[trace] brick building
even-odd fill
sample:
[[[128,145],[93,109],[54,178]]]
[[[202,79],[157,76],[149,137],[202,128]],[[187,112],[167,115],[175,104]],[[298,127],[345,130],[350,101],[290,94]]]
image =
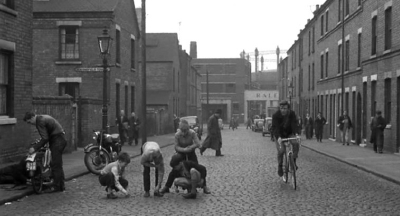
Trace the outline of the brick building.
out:
[[[103,71],[101,67],[102,61],[99,51],[97,36],[102,34],[103,29],[107,29],[113,40],[110,55],[108,59],[108,64],[113,65],[108,73],[109,82],[107,86],[109,103],[108,112],[108,124],[114,125],[120,110],[125,110],[126,115],[133,111],[140,113],[140,103],[141,93],[140,74],[138,68],[139,42],[140,34],[134,1],[128,0],[102,0],[98,1],[86,0],[52,0],[48,1],[33,1],[34,14],[33,27],[33,96],[55,96],[69,94],[74,98],[78,105],[78,125],[79,141],[78,145],[82,146],[91,140],[91,130],[101,128],[101,112],[103,93]]]
[[[30,133],[30,126],[23,121],[24,113],[32,108],[32,12],[32,1],[15,0],[0,1],[0,96],[0,163],[12,161],[18,157],[21,153],[26,153],[26,148],[31,140]]]
[[[234,116],[239,118],[239,122],[244,122],[244,105],[245,107],[244,93],[250,84],[251,78],[251,66],[250,62],[243,58],[228,58],[224,59],[214,58],[216,59],[208,58],[193,58],[193,64],[202,76],[201,80],[202,98],[201,96],[203,122],[206,122],[209,116],[217,109],[223,109],[222,118],[225,123]],[[207,72],[208,70],[209,103],[209,107],[207,107]]]
[[[347,110],[354,126],[351,132],[352,142],[356,144],[367,143],[370,135],[369,122],[377,110],[381,110],[384,117],[389,123],[385,131],[385,151],[398,152],[400,144],[400,69],[400,58],[398,54],[400,50],[400,30],[399,20],[400,16],[400,2],[391,0],[360,0],[356,1],[342,0],[327,0],[321,7],[317,6],[313,17],[300,32],[296,41],[288,52],[288,73],[284,72],[280,66],[280,73],[289,80],[293,80],[294,91],[298,93],[295,100],[299,102],[302,117],[309,112],[313,117],[320,110],[330,123],[325,128],[324,135],[328,138],[340,140],[340,133],[336,126],[338,118],[343,110]]]
[[[147,106],[149,118],[148,130],[150,134],[155,133],[161,134],[173,132],[173,115],[181,116],[194,115],[199,115],[199,95],[200,87],[198,81],[200,75],[192,65],[192,59],[179,44],[178,35],[175,33],[148,33],[146,36],[146,52]]]

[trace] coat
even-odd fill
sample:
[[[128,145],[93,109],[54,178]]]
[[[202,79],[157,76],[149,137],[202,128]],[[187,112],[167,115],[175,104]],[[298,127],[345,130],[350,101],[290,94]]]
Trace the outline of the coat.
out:
[[[141,122],[140,122],[139,118],[135,117],[130,117],[129,120],[129,136],[133,137],[134,138],[138,138],[139,134],[139,130]]]
[[[273,114],[272,119],[272,123],[271,130],[274,137],[277,138],[281,137],[282,138],[287,138],[297,133],[298,132],[297,121],[296,115],[295,112],[290,110],[288,114],[287,113],[287,117],[283,116],[280,110],[278,110]]]
[[[218,123],[218,118],[214,113],[209,119],[207,125],[207,136],[204,141],[202,145],[203,148],[211,148],[215,150],[219,150],[222,146],[222,141],[221,130]]]
[[[379,145],[383,145],[384,139],[384,130],[386,127],[386,123],[385,119],[381,116],[379,116],[373,118],[370,124],[371,130],[372,131],[371,133],[370,142]]]
[[[344,116],[342,116],[344,115],[340,116],[338,120],[339,128],[341,130],[343,130],[344,126],[343,120],[344,121],[346,118],[348,121],[348,129],[352,128],[352,123],[350,117],[348,115]]]
[[[315,128],[318,129],[322,129],[325,124],[326,124],[326,120],[325,118],[321,116],[321,118],[319,118],[317,117],[314,122],[315,124]]]

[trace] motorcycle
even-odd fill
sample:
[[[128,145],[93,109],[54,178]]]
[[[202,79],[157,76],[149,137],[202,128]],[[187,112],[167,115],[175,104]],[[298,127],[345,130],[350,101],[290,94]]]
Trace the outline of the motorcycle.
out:
[[[102,169],[108,164],[117,160],[117,156],[121,150],[121,146],[119,136],[119,134],[107,134],[102,130],[100,131],[93,131],[93,139],[95,143],[91,143],[84,147],[85,156],[84,158],[84,162],[87,168],[91,173],[99,175]]]
[[[26,164],[26,169],[28,173],[30,178],[31,184],[35,193],[38,194],[42,193],[45,186],[53,184],[53,179],[50,165],[51,159],[51,152],[49,148],[49,144],[47,144],[41,148],[37,151],[31,154],[28,154],[26,160],[25,158]],[[34,145],[34,143],[30,145]]]

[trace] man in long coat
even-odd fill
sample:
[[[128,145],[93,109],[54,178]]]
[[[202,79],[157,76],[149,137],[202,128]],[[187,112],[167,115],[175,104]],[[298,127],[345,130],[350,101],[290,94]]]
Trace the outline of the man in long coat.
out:
[[[372,132],[370,142],[373,143],[373,148],[376,153],[383,153],[384,134],[384,130],[386,127],[386,123],[385,119],[381,116],[381,111],[377,111],[376,114],[376,115],[372,120],[370,124]]]
[[[317,117],[315,121],[314,120],[315,126],[315,133],[317,140],[317,142],[322,142],[323,132],[323,128],[326,123],[326,119],[323,117],[321,112],[320,111],[317,115]]]
[[[222,110],[221,109],[217,109],[215,113],[211,115],[208,121],[207,128],[207,136],[202,145],[200,149],[200,153],[203,154],[203,153],[207,148],[211,148],[215,150],[216,150],[216,156],[224,156],[221,154],[222,140],[221,131],[219,127],[218,120],[221,114],[222,114]]]
[[[314,124],[313,120],[308,113],[307,113],[306,117],[304,121],[306,137],[306,139],[312,139],[313,135],[313,122]]]
[[[135,145],[138,145],[139,131],[140,125],[141,123],[139,118],[137,117],[136,116],[134,111],[133,113],[132,111],[131,116],[129,119],[129,145],[132,145],[134,139],[135,143]]]

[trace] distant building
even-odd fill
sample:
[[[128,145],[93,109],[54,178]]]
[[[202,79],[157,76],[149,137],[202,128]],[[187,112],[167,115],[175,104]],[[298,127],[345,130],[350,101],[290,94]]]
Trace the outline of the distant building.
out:
[[[198,58],[192,60],[194,67],[201,73],[202,94],[201,103],[202,101],[203,122],[207,120],[211,114],[217,110],[215,109],[223,109],[222,118],[225,123],[232,117],[237,117],[240,122],[244,122],[244,107],[245,103],[244,96],[244,91],[249,88],[251,77],[251,66],[250,62],[242,58],[225,58],[227,59],[219,58]],[[207,87],[209,93],[207,98]],[[207,81],[207,72],[208,74],[208,84]],[[209,104],[207,108],[207,100]],[[192,43],[191,47],[194,47]]]
[[[12,162],[27,152],[27,145],[32,141],[30,135],[30,126],[22,120],[26,111],[30,111],[32,107],[32,30],[32,1],[18,0],[12,1],[0,1],[0,60],[0,163]]]

